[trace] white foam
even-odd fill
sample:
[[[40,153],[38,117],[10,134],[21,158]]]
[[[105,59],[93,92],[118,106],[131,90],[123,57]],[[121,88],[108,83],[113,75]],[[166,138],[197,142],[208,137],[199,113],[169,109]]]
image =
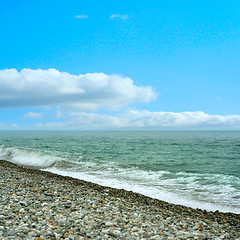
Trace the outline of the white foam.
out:
[[[26,149],[22,149],[14,147],[10,147],[0,146],[0,159],[6,160],[20,165],[29,166],[39,168],[45,168],[50,166],[54,164],[55,162],[60,160],[60,158],[59,157],[48,154],[43,153],[39,151],[34,151]]]

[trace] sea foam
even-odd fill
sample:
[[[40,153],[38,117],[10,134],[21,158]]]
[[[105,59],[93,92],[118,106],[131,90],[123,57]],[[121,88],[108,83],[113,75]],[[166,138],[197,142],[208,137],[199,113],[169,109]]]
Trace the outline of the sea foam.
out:
[[[59,157],[39,151],[28,149],[21,148],[11,147],[0,146],[0,159],[6,160],[15,163],[19,165],[35,168],[45,168],[53,166],[55,163],[61,160]]]

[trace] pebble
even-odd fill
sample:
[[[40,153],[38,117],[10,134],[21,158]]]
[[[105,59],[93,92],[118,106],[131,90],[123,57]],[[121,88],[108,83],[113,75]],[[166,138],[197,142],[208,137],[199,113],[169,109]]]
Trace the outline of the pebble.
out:
[[[28,236],[32,237],[35,236],[35,232],[30,232],[29,231]]]
[[[112,222],[106,222],[105,225],[109,227],[109,226],[113,226],[115,224]]]
[[[138,226],[137,228],[136,226],[132,228],[131,231],[134,232],[138,230]]]
[[[0,203],[0,239],[29,240],[72,240],[103,239],[146,240],[150,239],[154,240],[163,239],[173,240],[178,239],[211,239],[215,240],[234,239],[240,240],[240,215],[231,213],[209,212],[202,210],[189,208],[160,201],[132,192],[100,186],[96,184],[37,170],[24,168],[5,161],[0,160],[0,190],[1,194]]]

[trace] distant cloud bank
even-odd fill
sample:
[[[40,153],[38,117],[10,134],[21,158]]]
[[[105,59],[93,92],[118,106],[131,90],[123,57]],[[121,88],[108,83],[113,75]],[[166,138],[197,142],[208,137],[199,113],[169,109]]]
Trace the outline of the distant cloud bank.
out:
[[[230,129],[233,127],[240,129],[240,115],[231,115],[227,116],[215,115],[209,115],[203,112],[198,111],[196,112],[182,112],[178,113],[170,112],[152,112],[144,110],[132,110],[130,111],[126,111],[120,114],[115,116],[104,114],[91,113],[83,112],[71,112],[65,120],[64,122],[51,122],[43,124],[38,125],[38,127],[54,129],[56,128],[71,129],[117,129],[194,129]]]

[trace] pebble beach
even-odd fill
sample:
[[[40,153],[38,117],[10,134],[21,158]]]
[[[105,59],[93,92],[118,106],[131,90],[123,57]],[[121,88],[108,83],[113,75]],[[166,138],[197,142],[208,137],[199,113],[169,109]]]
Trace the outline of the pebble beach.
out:
[[[240,240],[240,215],[232,213],[210,212],[203,210],[190,208],[165,202],[147,197],[140,194],[119,189],[115,189],[72,178],[34,169],[25,168],[3,160],[0,160],[0,239],[16,239],[59,240],[64,239],[68,240],[89,239],[130,239],[135,240],[156,239],[235,239]]]

